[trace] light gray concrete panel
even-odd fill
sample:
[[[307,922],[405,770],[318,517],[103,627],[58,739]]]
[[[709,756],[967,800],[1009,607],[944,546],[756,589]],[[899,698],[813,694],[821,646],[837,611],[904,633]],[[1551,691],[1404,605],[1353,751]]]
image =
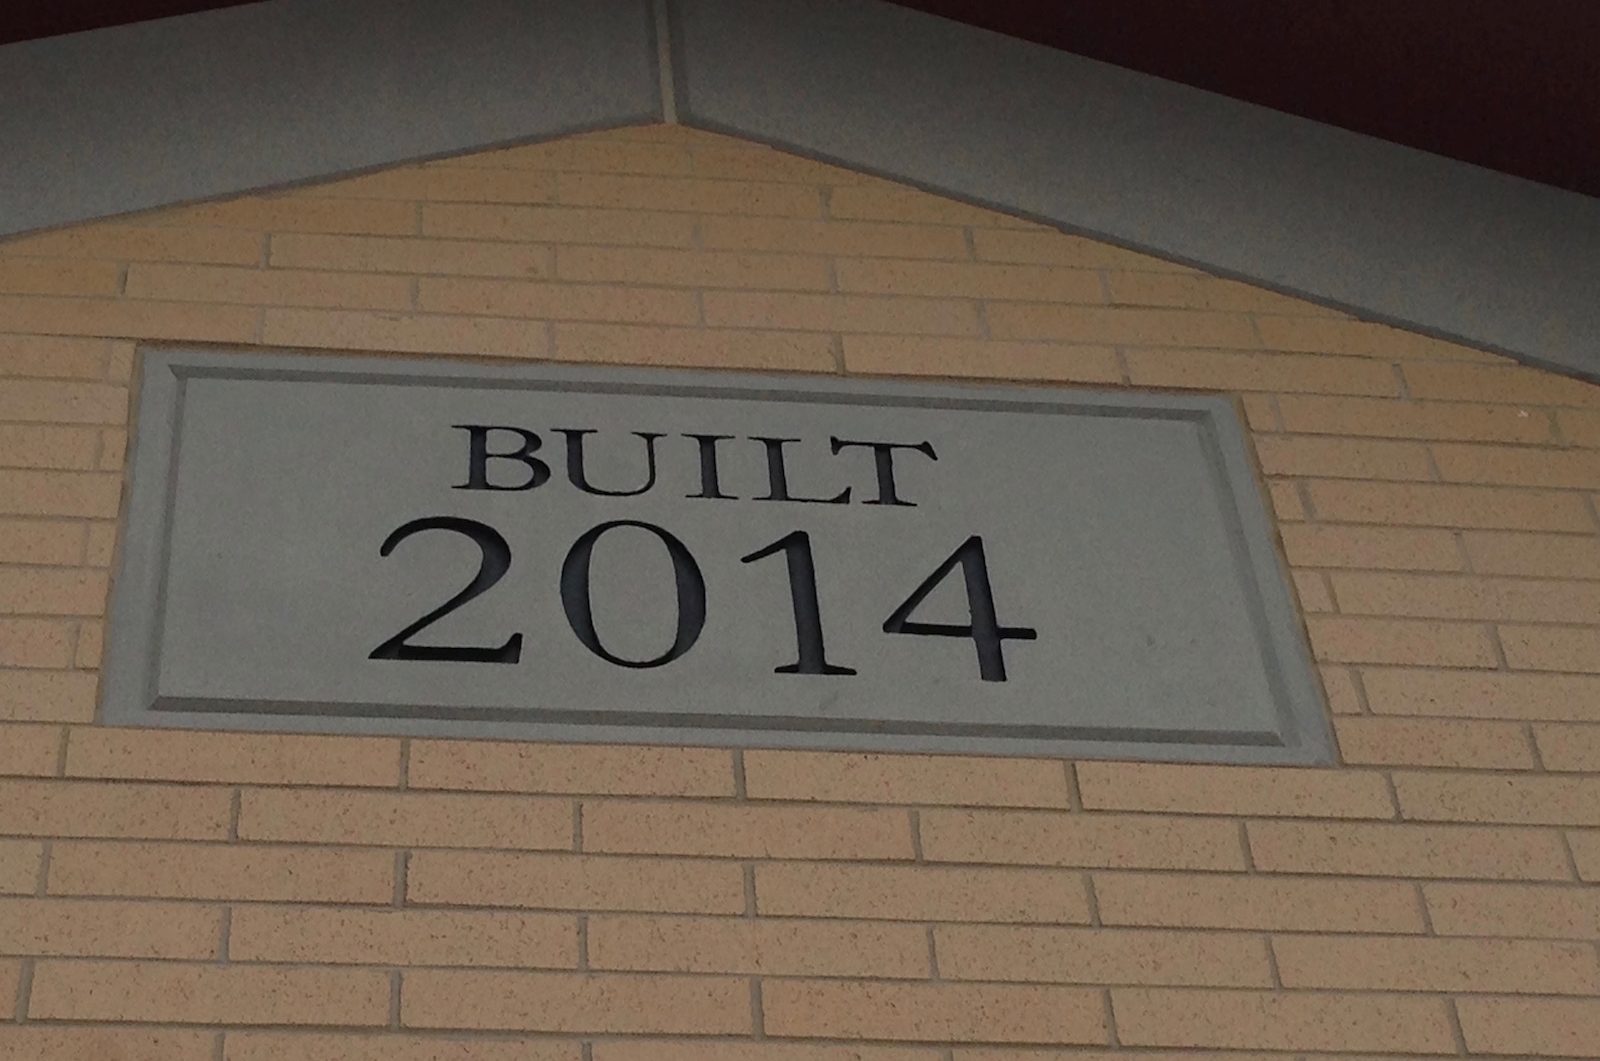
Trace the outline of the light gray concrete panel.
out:
[[[263,3],[6,46],[0,60],[0,235],[185,201],[298,182],[501,143],[549,137],[583,129],[656,120],[661,114],[649,0],[275,0]]]
[[[1512,177],[874,0],[672,0],[679,112],[688,123],[729,131],[1231,275],[1417,330],[1501,351],[1528,362],[1600,378],[1600,200]],[[1585,135],[1582,116],[1575,115],[1573,135]]]
[[[112,612],[101,716],[113,724],[517,736],[522,738],[1116,756],[1240,762],[1326,762],[1332,755],[1324,706],[1235,408],[1223,397],[1034,387],[936,386],[770,376],[172,352],[147,353],[141,372],[129,509]]]

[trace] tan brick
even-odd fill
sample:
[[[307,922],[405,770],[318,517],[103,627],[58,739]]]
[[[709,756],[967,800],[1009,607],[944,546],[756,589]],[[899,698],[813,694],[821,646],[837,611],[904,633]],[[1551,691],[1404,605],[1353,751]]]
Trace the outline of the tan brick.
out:
[[[1551,831],[1453,825],[1371,824],[1343,824],[1300,822],[1252,822],[1246,825],[1255,865],[1263,871],[1368,876],[1449,877],[1520,880],[1558,880],[1568,878],[1567,862],[1558,836]]]
[[[616,325],[556,323],[554,357],[565,361],[737,369],[830,372],[836,367],[829,335],[723,329],[715,331],[687,328],[663,328]]]
[[[416,223],[416,206],[408,202],[363,201],[332,198],[316,198],[303,192],[268,196],[252,195],[226,201],[193,205],[154,215],[157,221],[166,225],[189,227],[203,225],[277,232],[311,232],[384,235],[401,235],[413,233]]]
[[[1324,664],[1317,667],[1330,709],[1336,715],[1357,715],[1366,713],[1362,691],[1358,687],[1353,668],[1341,667]]]
[[[694,242],[694,219],[688,215],[646,211],[585,209],[561,206],[493,206],[450,204],[422,206],[422,234],[432,236],[503,241],[666,247],[690,247]]]
[[[1390,396],[1398,393],[1398,383],[1389,365],[1370,361],[1310,355],[1263,353],[1234,353],[1187,349],[1167,350],[1128,350],[1125,354],[1132,383],[1137,386],[1181,387],[1237,391],[1306,392],[1341,395]]]
[[[21,515],[115,517],[122,487],[121,476],[95,473],[0,469],[0,513]],[[27,577],[41,578],[46,576],[37,572]]]
[[[1501,361],[1499,356],[1401,329],[1365,321],[1261,315],[1257,322],[1265,345],[1284,350],[1377,357],[1385,359],[1418,359],[1460,361]]]
[[[655,249],[564,246],[556,251],[556,272],[563,280],[574,281],[717,288],[827,291],[831,283],[827,260],[820,257],[799,255]]]
[[[927,933],[918,925],[732,918],[679,918],[599,916],[590,918],[588,926],[588,951],[591,967],[600,970],[799,976],[925,978],[931,975]]]
[[[747,1040],[732,1042],[701,1040],[690,1042],[680,1041],[625,1039],[600,1041],[593,1044],[593,1061],[944,1061],[946,1054],[931,1048],[873,1045],[820,1045]]]
[[[1113,348],[1102,346],[1082,346],[1053,343],[919,337],[847,335],[843,340],[845,368],[852,373],[943,376],[1066,382],[1120,383],[1123,376]]]
[[[63,669],[71,666],[73,655],[73,641],[74,627],[70,622],[39,619],[0,619],[0,666],[32,668]]]
[[[842,259],[835,264],[839,290],[849,293],[915,295],[1022,300],[1062,303],[1100,304],[1105,301],[1098,273],[1092,270],[1016,264],[934,262],[898,259]]]
[[[1342,757],[1345,764],[1385,766],[1399,765],[1494,769],[1531,769],[1536,765],[1521,724],[1505,722],[1365,717],[1344,717],[1333,720]]]
[[[1462,998],[1456,1004],[1467,1048],[1473,1054],[1503,1054],[1584,1057],[1600,1057],[1600,1000],[1513,999],[1501,998]]]
[[[127,385],[131,381],[135,362],[138,360],[137,343],[131,340],[108,341],[109,353],[105,374],[105,378],[113,382]]]
[[[746,907],[743,873],[738,864],[724,861],[588,856],[417,851],[410,856],[407,884],[408,902],[456,906],[491,906],[560,909],[722,914],[742,913]]]
[[[1587,831],[1569,830],[1566,835],[1580,879],[1587,882],[1600,883],[1600,831]]]
[[[12,468],[86,469],[94,467],[99,445],[99,432],[89,429],[34,425],[0,424],[0,465]]]
[[[1281,430],[1275,406],[1276,396],[1271,394],[1253,393],[1244,393],[1233,396],[1237,405],[1242,411],[1246,426],[1255,432],[1272,432]]]
[[[1298,768],[1227,767],[1132,763],[1084,762],[1076,767],[1084,807],[1089,810],[1134,810],[1179,813],[1344,818],[1391,818],[1395,812],[1382,774],[1345,769],[1313,770]]]
[[[699,220],[703,246],[712,249],[948,260],[964,260],[969,256],[963,232],[959,228],[909,224],[839,221],[816,221],[707,215]]]
[[[1408,819],[1489,823],[1576,825],[1600,825],[1600,777],[1556,777],[1525,775],[1494,775],[1429,772],[1394,774],[1394,782],[1404,817]]]
[[[420,353],[452,353],[530,357],[543,357],[549,353],[547,325],[541,321],[440,316],[436,315],[321,310],[269,309],[263,312],[262,341],[270,345]]]
[[[38,886],[44,846],[38,841],[10,840],[0,840],[0,894],[33,894]]]
[[[124,261],[173,261],[247,265],[257,263],[261,257],[263,238],[259,233],[220,228],[123,225],[101,222],[10,240],[0,247],[0,252],[9,255],[28,255]]]
[[[1101,918],[1107,925],[1144,925],[1183,928],[1260,929],[1288,931],[1350,932],[1418,934],[1426,928],[1412,885],[1397,882],[1203,874],[1096,873],[1092,879]]]
[[[1108,1035],[1101,993],[1087,988],[1027,985],[911,984],[777,980],[763,985],[763,1023],[767,1035],[788,1037],[856,1038],[943,1042],[997,1042],[1106,1043]]]
[[[54,1027],[35,1024],[0,1026],[0,1057],[10,1061],[214,1061],[216,1033],[202,1030],[146,1029],[122,1027]]]
[[[0,384],[0,420],[40,422],[54,424],[121,424],[127,419],[128,393],[125,387],[99,383],[9,379]]]
[[[815,1043],[777,1042],[773,1040],[740,1040],[736,1042],[720,1042],[708,1039],[695,1040],[617,1039],[594,1042],[594,1061],[944,1061],[944,1051],[917,1047],[887,1047],[878,1044],[819,1045]]]
[[[1273,513],[1280,522],[1305,520],[1309,517],[1300,494],[1299,484],[1292,481],[1274,480],[1267,483]]]
[[[128,272],[127,293],[129,298],[162,299],[178,302],[210,302],[261,305],[322,306],[343,309],[404,309],[410,305],[410,281],[402,277],[362,275],[289,269],[258,269],[152,263],[133,265]]]
[[[1600,673],[1600,628],[1566,628],[1547,626],[1518,626],[1501,624],[1499,634],[1508,667],[1517,670],[1537,670]]]
[[[222,917],[220,909],[190,904],[92,900],[19,898],[0,900],[0,953],[48,956],[88,956],[125,958],[210,959],[218,953]]]
[[[1453,532],[1441,529],[1396,527],[1305,524],[1280,526],[1279,531],[1289,563],[1296,566],[1443,571],[1461,571],[1465,566]]]
[[[921,813],[920,825],[924,852],[929,860],[1059,866],[1227,870],[1245,868],[1237,827],[1229,822],[1140,815],[1093,814],[1087,815],[1028,812],[931,810]]]
[[[61,727],[43,724],[12,723],[0,725],[0,776],[52,776],[56,771],[62,733]],[[4,644],[3,624],[0,624],[0,644]]]
[[[83,621],[78,624],[78,632],[74,655],[73,666],[81,669],[98,670],[101,665],[103,653],[104,623],[100,621]]]
[[[1312,436],[1264,436],[1255,439],[1255,449],[1263,471],[1270,475],[1412,481],[1428,480],[1433,477],[1426,447],[1418,443],[1383,440],[1330,438]]]
[[[84,555],[85,528],[81,522],[54,520],[22,520],[0,519],[0,563],[17,564],[70,565],[82,562]]]
[[[1439,526],[1471,528],[1592,532],[1594,525],[1579,496],[1569,493],[1436,484],[1316,481],[1308,483],[1312,505],[1319,519],[1341,522]]]
[[[84,562],[94,567],[109,567],[114,559],[117,529],[117,524],[103,521],[87,524],[87,536]]]
[[[621,286],[544,283],[467,278],[423,278],[419,283],[418,305],[426,312],[555,320],[582,320],[689,325],[698,322],[699,310],[692,292]]]
[[[1266,946],[1258,937],[1238,933],[1186,932],[1123,929],[942,925],[933,930],[940,975],[946,979],[1103,984],[1134,984],[1269,987],[1274,983]]]
[[[735,792],[732,757],[727,750],[683,747],[569,745],[469,741],[415,740],[410,747],[407,777],[411,788],[546,793],[593,793],[623,795],[700,796],[732,796]]]
[[[254,307],[72,297],[0,296],[0,330],[50,334],[245,343],[254,340],[259,313]]]
[[[1033,228],[1031,224],[1020,222],[992,209],[967,204],[886,181],[877,181],[857,186],[835,188],[829,200],[829,217],[844,219]]]
[[[1428,883],[1423,889],[1433,928],[1438,934],[1466,936],[1512,936],[1583,941],[1600,937],[1600,890],[1581,885],[1561,886],[1543,885]]]
[[[1600,725],[1588,725],[1536,724],[1531,728],[1541,761],[1546,769],[1557,771],[1572,771],[1600,773]]]
[[[499,972],[416,969],[405,972],[400,1012],[401,1027],[720,1035],[750,1032],[752,1021],[748,982],[739,978],[696,976]]]
[[[705,321],[709,326],[791,329],[808,331],[979,336],[981,329],[975,305],[967,301],[896,296],[878,296],[711,291],[703,295]]]
[[[388,965],[485,966],[536,968],[576,968],[578,958],[578,923],[572,916],[507,912],[465,912],[426,910],[386,910],[246,905],[233,910],[228,956],[238,961]]]
[[[72,721],[85,722],[92,720],[96,698],[98,679],[96,673],[76,671],[7,671],[0,683],[0,720]]]
[[[1198,1057],[1206,1061],[1310,1061],[1309,1056],[1304,1059],[1281,1053],[1222,1051],[1207,1051],[1199,1056],[1187,1050],[1130,1053],[1115,1047],[1109,1050],[1081,1050],[1041,1052],[1030,1048],[1008,1049],[978,1048],[956,1048],[952,1054],[954,1061],[1126,1061],[1131,1055],[1141,1061],[1195,1061]],[[1378,1058],[1366,1056],[1344,1055],[1338,1061],[1402,1061],[1394,1055]],[[1403,1061],[1417,1061],[1413,1057]]]
[[[1502,403],[1590,406],[1600,405],[1600,387],[1578,379],[1566,377],[1546,370],[1518,365],[1468,365],[1433,363],[1415,363],[1402,366],[1409,392],[1415,398]]]
[[[914,854],[909,818],[904,811],[875,808],[821,808],[689,803],[616,802],[586,802],[583,807],[583,846],[585,851],[614,853],[712,855],[761,858],[910,859]]]
[[[1064,265],[1098,269],[1106,268],[1193,273],[1192,269],[1157,257],[1121,248],[1093,239],[1046,231],[1009,231],[1001,229],[978,228],[973,230],[974,249],[979,260]]]
[[[1243,991],[1215,991],[1154,988],[1118,988],[1112,990],[1112,1006],[1123,1046],[1181,1046],[1350,1051],[1355,1050],[1408,1051],[1427,1053],[1454,1052],[1454,1040],[1444,999]]]
[[[1408,621],[1345,616],[1307,618],[1306,623],[1315,657],[1320,661],[1352,663],[1376,663],[1493,668],[1498,663],[1486,627],[1474,624]],[[1335,596],[1344,612],[1359,612],[1363,610],[1351,604],[1343,595],[1343,585],[1336,576],[1333,583]]]
[[[28,1012],[31,1019],[196,1023],[380,1026],[388,1021],[390,975],[381,971],[186,964],[156,962],[44,960],[36,966]]]
[[[1549,417],[1545,409],[1499,405],[1286,395],[1278,399],[1285,430],[1296,433],[1401,438],[1444,441],[1546,443],[1554,441]]]
[[[1483,574],[1549,576],[1571,579],[1579,578],[1600,579],[1600,539],[1593,536],[1525,534],[1512,532],[1468,531],[1462,537],[1473,570]]]
[[[104,340],[50,336],[0,335],[0,378],[19,376],[46,379],[99,379],[104,375],[107,358],[107,344]]]
[[[572,841],[572,809],[568,801],[536,799],[518,796],[371,792],[330,789],[245,789],[241,800],[237,835],[247,840],[437,847],[489,847],[558,850],[570,848]]]
[[[437,1035],[364,1035],[291,1032],[228,1031],[225,1061],[349,1061],[582,1061],[581,1042],[528,1038],[445,1037]]]
[[[1066,772],[1059,762],[1047,760],[750,750],[743,754],[747,793],[754,799],[816,800],[834,802],[1040,807],[1066,807],[1068,803]]]
[[[1562,438],[1572,445],[1590,448],[1600,447],[1600,412],[1580,412],[1568,410],[1560,410],[1555,414]]]
[[[1593,718],[1593,705],[1600,696],[1600,677],[1581,675],[1522,674],[1385,669],[1366,672],[1363,680],[1374,712],[1379,714],[1439,716],[1465,718],[1586,721]]]
[[[1290,573],[1302,611],[1310,613],[1336,611],[1336,605],[1323,575],[1317,572],[1298,571]]]
[[[315,194],[329,198],[379,199],[456,202],[511,203],[540,203],[552,201],[555,194],[555,181],[549,174],[460,167],[405,166],[316,185]]]
[[[234,844],[58,842],[53,845],[49,874],[50,895],[158,897],[162,898],[390,904],[394,893],[394,858],[388,851],[293,848]]]
[[[564,173],[558,176],[558,200],[565,205],[622,209],[695,211],[722,214],[806,218],[821,218],[821,199],[818,189],[782,182],[756,182],[633,175],[612,175]]]
[[[1278,294],[1250,284],[1231,281],[1208,275],[1118,270],[1106,274],[1112,302],[1116,304],[1162,306],[1210,310],[1233,310],[1289,314],[1300,316],[1332,316],[1336,313],[1299,298]]]
[[[230,799],[227,790],[164,785],[43,780],[4,780],[0,782],[0,832],[11,835],[32,836],[207,839],[223,839],[227,833]]]
[[[610,140],[599,141],[579,135],[492,151],[481,151],[430,163],[433,167],[450,169],[488,167],[537,169],[557,171],[675,174],[687,174],[691,169],[691,154],[685,146],[674,144],[633,143]]]
[[[320,269],[366,273],[497,276],[527,279],[543,279],[554,275],[552,250],[544,246],[402,237],[372,237],[306,234],[278,234],[271,237],[270,264],[276,268]]]
[[[103,430],[99,433],[102,441],[101,450],[96,466],[104,470],[121,471],[126,461],[128,442],[127,430],[116,428]]]
[[[99,615],[104,607],[107,588],[106,577],[102,571],[60,567],[30,566],[0,567],[0,599],[5,601],[6,610],[12,614],[73,615]],[[24,473],[0,473],[0,492],[14,484],[13,477]],[[20,547],[35,551],[31,554],[38,558],[40,546],[25,538]],[[32,495],[39,507],[47,507],[36,489]],[[68,539],[68,544],[81,549],[81,535],[75,540]],[[19,627],[13,634],[21,637],[22,631]],[[21,499],[24,506],[28,506],[28,499]]]
[[[97,728],[74,729],[69,740],[65,771],[68,776],[183,781],[309,785],[393,786],[399,782],[400,742],[392,739],[272,734],[218,733]]]
[[[1592,994],[1600,990],[1600,960],[1587,944],[1502,940],[1465,940],[1350,937],[1279,936],[1271,942],[1284,988],[1323,988],[1361,990],[1489,993]]]
[[[1079,306],[997,301],[986,304],[986,318],[992,333],[998,338],[1071,340],[1077,342],[1130,344],[1154,346],[1254,348],[1258,343],[1247,316],[1210,311]]]
[[[1433,444],[1432,450],[1442,478],[1446,481],[1536,487],[1592,489],[1600,486],[1600,453],[1578,450],[1556,450],[1544,448],[1477,445]]]
[[[1389,574],[1336,573],[1331,576],[1343,612],[1372,615],[1400,615],[1433,618],[1588,623],[1600,620],[1600,585],[1500,578]]]
[[[1046,870],[998,868],[774,863],[755,866],[757,910],[765,916],[847,917],[891,920],[1087,924],[1090,918],[1087,898],[1080,874]]]

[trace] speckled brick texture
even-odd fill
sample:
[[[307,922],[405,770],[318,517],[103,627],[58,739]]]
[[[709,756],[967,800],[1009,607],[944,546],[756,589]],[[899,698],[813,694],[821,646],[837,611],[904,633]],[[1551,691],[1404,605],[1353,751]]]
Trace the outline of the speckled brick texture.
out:
[[[589,134],[263,195],[165,210],[0,242],[0,1059],[75,1061],[1342,1061],[1459,1056],[1596,1058],[1600,1039],[1600,387],[724,136],[670,126]],[[1241,400],[1337,728],[1341,765],[1302,769],[120,730],[94,725],[105,599],[115,554],[133,363],[139,340],[356,351],[1212,390]]]

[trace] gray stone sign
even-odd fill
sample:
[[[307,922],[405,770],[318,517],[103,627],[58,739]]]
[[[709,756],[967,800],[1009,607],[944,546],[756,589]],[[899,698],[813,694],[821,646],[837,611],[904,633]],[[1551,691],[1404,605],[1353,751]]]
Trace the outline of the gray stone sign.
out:
[[[129,508],[116,586],[101,716],[113,724],[1246,761],[1319,763],[1332,755],[1324,708],[1235,409],[1224,397],[1033,387],[949,386],[777,376],[154,351],[142,357]]]

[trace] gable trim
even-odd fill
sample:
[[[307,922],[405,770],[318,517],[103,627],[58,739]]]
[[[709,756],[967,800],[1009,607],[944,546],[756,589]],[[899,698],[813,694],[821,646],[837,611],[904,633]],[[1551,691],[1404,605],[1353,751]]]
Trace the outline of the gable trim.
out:
[[[459,0],[447,5],[421,0],[282,0],[0,47],[0,98],[19,102],[0,111],[0,136],[10,163],[0,183],[0,235],[599,128],[671,118],[848,166],[1389,323],[1576,376],[1600,380],[1600,201],[1287,115],[874,0]]]

